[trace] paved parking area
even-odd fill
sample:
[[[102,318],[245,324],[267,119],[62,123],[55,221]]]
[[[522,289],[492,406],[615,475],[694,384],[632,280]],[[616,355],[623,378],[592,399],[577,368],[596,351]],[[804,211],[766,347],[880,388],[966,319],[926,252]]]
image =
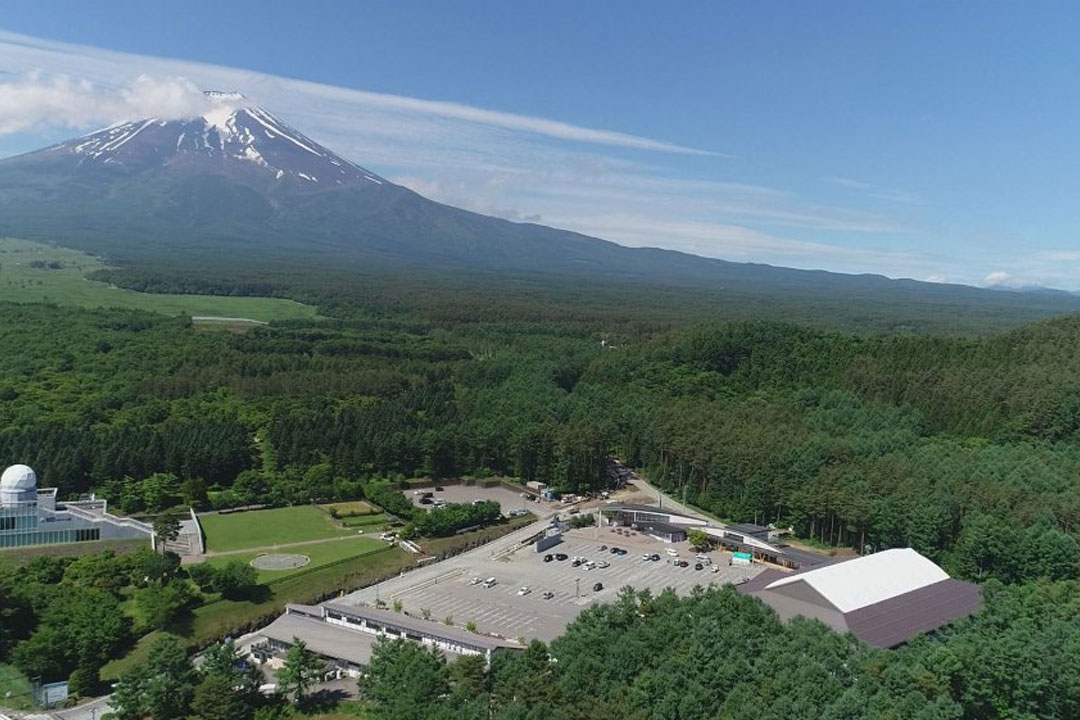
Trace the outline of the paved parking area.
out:
[[[638,534],[629,538],[605,528],[568,531],[563,542],[547,552],[607,561],[608,568],[572,567],[570,560],[547,562],[529,546],[501,555],[474,552],[443,562],[444,572],[410,581],[409,574],[384,584],[380,597],[385,602],[401,601],[405,612],[421,616],[426,609],[431,618],[440,622],[449,616],[458,627],[473,621],[480,631],[512,638],[551,640],[561,634],[579,612],[593,603],[613,600],[622,587],[647,588],[658,593],[668,586],[685,595],[696,585],[739,583],[762,571],[759,566],[729,566],[730,555],[716,550],[709,554],[718,570],[694,570],[694,553],[685,543],[669,544]],[[347,596],[346,601],[371,603],[374,599],[370,588]],[[688,568],[675,567],[667,549],[675,549],[681,558],[691,562]],[[601,545],[621,547],[629,552],[621,557],[599,549]],[[470,582],[474,578],[496,578],[496,586],[488,588]],[[641,556],[646,552],[660,554],[661,561],[644,561]],[[532,591],[523,596],[517,593],[524,585]],[[555,594],[548,600],[541,596],[546,590]],[[602,583],[602,590],[593,591],[594,583]]]
[[[546,510],[556,510],[559,503],[529,501],[522,497],[520,492],[516,492],[501,486],[486,488],[475,486],[453,485],[445,485],[441,491],[436,491],[432,488],[424,488],[420,492],[432,492],[432,499],[442,499],[449,503],[470,503],[477,500],[491,500],[499,503],[503,514],[516,510],[524,509],[537,514],[541,514]],[[409,491],[407,495],[414,505],[428,509],[433,506],[420,504],[421,495],[414,491]]]

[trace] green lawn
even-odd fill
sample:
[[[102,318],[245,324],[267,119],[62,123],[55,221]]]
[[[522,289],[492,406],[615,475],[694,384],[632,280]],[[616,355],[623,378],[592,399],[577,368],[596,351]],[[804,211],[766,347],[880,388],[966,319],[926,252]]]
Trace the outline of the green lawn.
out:
[[[13,665],[0,664],[0,707],[17,710],[30,709],[33,702],[31,685],[28,679],[17,669]]]
[[[258,583],[266,584],[289,575],[308,570],[351,557],[362,555],[387,546],[384,542],[371,538],[357,536],[299,547],[282,551],[291,554],[301,554],[310,557],[308,564],[300,568],[289,570],[259,570]],[[258,555],[265,554],[267,550],[260,550],[249,553],[244,553],[214,557],[205,562],[215,566],[221,566],[231,561],[239,560],[249,562]]]
[[[324,539],[347,535],[355,535],[355,531],[338,527],[328,515],[315,506],[298,506],[224,514],[199,515],[205,533],[208,553],[255,548],[267,548],[283,544]]]
[[[79,251],[16,239],[0,238],[0,301],[23,302],[45,302],[83,307],[118,307],[145,310],[170,315],[241,318],[265,322],[272,320],[316,317],[315,308],[290,300],[278,298],[239,297],[142,293],[87,279],[86,275],[106,266],[97,258]],[[59,264],[57,268],[31,266],[34,262]]]

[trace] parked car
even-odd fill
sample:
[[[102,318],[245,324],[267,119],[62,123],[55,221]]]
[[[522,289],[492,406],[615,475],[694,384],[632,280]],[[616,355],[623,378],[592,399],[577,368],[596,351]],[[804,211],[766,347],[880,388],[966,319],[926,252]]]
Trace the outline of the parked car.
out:
[[[427,497],[422,497],[419,501],[420,504],[425,505],[429,505],[433,504],[433,500],[431,498]]]
[[[674,560],[674,565],[678,567],[688,567],[689,565],[688,561],[682,560],[676,560],[675,562]]]
[[[608,550],[608,546],[606,545],[602,545],[599,547],[599,551],[603,552]]]
[[[527,586],[522,586],[517,593],[520,596],[524,596],[529,594],[533,591]]]
[[[488,577],[483,583],[484,588],[490,588],[497,584],[497,581],[495,577]]]
[[[568,555],[567,555],[563,553],[556,553],[554,558],[558,561],[564,561],[568,559]]]
[[[699,562],[694,565],[694,569],[695,571],[699,571],[703,569],[703,564]]]
[[[653,558],[652,554],[646,553],[642,555],[642,560],[645,561],[649,561],[653,559]]]
[[[596,592],[603,590],[603,584],[599,582],[598,582],[593,585],[593,591]]]
[[[546,591],[542,594],[542,598],[546,600],[550,600],[550,599],[554,598],[554,593],[551,591]]]
[[[711,565],[711,572],[714,573],[719,573],[719,566],[715,565]]]
[[[548,563],[546,562],[551,562],[554,558],[553,554],[548,554],[543,557],[543,562]]]
[[[610,567],[610,563],[606,561],[599,561],[596,565],[597,567],[602,569]]]
[[[678,551],[673,548],[668,548],[666,551],[667,555],[671,556],[672,557],[678,557]]]
[[[578,567],[582,565],[585,561],[583,559],[579,558],[575,558],[572,562],[572,566],[574,567]]]
[[[655,553],[650,556],[650,560],[655,561],[659,561],[660,559],[660,555]]]
[[[435,486],[433,491],[440,492],[444,491],[444,488],[441,486]]]
[[[570,515],[574,515],[579,513],[579,509],[577,508],[572,508],[568,510],[568,514]]]
[[[477,585],[484,581],[481,577],[477,576],[471,579],[469,584],[472,585]]]

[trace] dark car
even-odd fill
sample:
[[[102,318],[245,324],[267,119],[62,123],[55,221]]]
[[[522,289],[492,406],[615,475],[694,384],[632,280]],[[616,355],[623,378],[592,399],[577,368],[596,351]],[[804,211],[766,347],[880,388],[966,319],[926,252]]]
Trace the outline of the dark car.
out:
[[[593,590],[594,592],[598,592],[602,590],[603,588],[603,584],[599,582],[598,582],[593,585]]]
[[[697,563],[693,566],[696,571],[699,571],[703,569],[703,567],[702,563]]]
[[[557,561],[564,561],[568,559],[568,554],[558,553],[554,555]]]
[[[674,563],[675,566],[680,567],[688,567],[689,563],[687,561],[683,560],[676,560]]]
[[[440,492],[444,491],[444,488],[441,486],[435,486],[433,491]]]
[[[583,564],[585,561],[579,558],[580,559],[576,559],[572,562],[572,566],[577,567]]]
[[[544,562],[551,562],[554,558],[553,554],[548,554],[544,556],[543,561]]]
[[[608,546],[604,545],[601,545],[599,549],[601,552],[606,551],[608,550]],[[614,548],[613,547],[612,552],[614,552]]]
[[[433,504],[433,500],[432,499],[427,497],[422,497],[419,501],[420,504],[425,505],[429,505]]]
[[[554,593],[550,591],[547,591],[542,594],[542,598],[546,600],[550,600],[550,599],[554,598]]]
[[[651,555],[650,560],[654,561],[658,561],[661,559],[660,558],[659,554],[655,554]]]

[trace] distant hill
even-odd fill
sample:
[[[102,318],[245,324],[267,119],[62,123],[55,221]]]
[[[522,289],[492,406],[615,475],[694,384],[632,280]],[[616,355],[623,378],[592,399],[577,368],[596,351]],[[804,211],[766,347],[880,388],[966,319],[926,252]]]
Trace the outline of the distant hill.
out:
[[[187,120],[144,119],[118,125],[32,153],[0,160],[0,235],[42,240],[97,253],[121,265],[164,272],[210,268],[239,276],[256,266],[275,269],[261,274],[277,277],[322,269],[335,272],[373,270],[546,275],[700,288],[715,292],[820,296],[905,302],[1022,307],[1033,316],[1080,311],[1080,297],[1050,293],[1009,293],[958,286],[728,262],[659,249],[633,248],[572,232],[485,216],[431,201],[339,156],[236,94],[212,93],[215,111]]]

